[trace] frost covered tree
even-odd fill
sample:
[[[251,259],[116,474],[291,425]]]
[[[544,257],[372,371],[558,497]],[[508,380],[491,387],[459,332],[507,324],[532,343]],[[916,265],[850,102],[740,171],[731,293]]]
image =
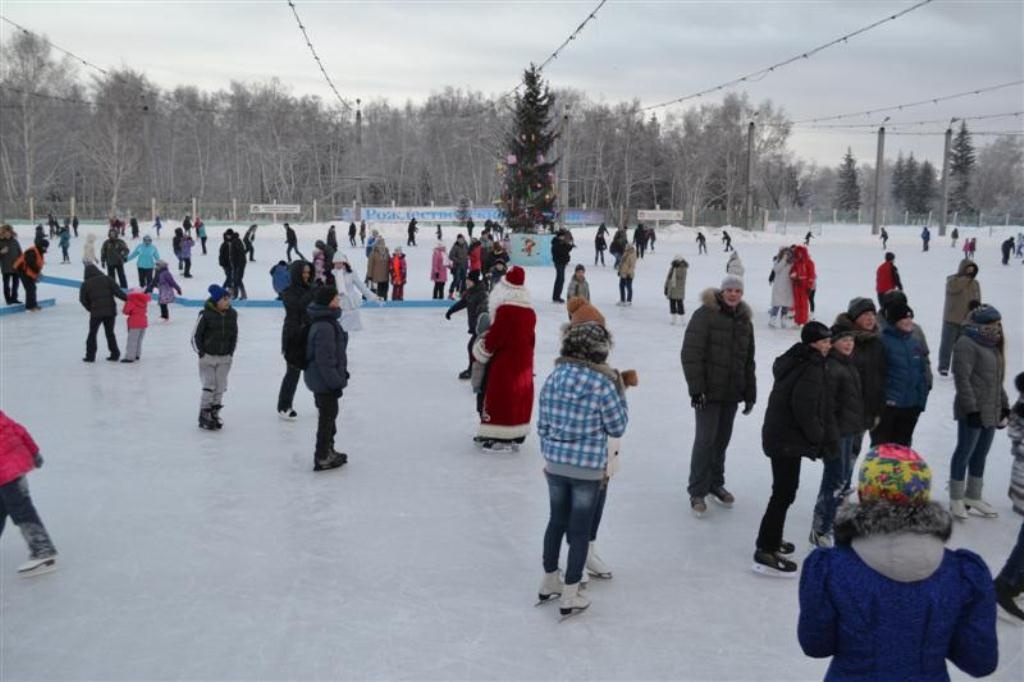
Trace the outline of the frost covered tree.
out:
[[[836,198],[836,208],[845,211],[857,211],[861,205],[860,192],[856,161],[849,146],[847,152],[838,171]]]
[[[950,158],[950,176],[952,187],[950,191],[949,210],[964,213],[974,212],[974,208],[972,204],[970,192],[970,182],[976,161],[974,147],[965,122],[962,121],[960,129],[953,140]]]
[[[523,74],[523,94],[516,93],[512,130],[506,137],[506,157],[500,166],[504,176],[498,205],[506,225],[514,232],[536,232],[539,226],[552,226],[555,218],[554,208],[556,201],[553,170],[557,161],[549,158],[551,148],[558,135],[551,127],[551,112],[555,99],[541,79],[540,70],[533,64]]]

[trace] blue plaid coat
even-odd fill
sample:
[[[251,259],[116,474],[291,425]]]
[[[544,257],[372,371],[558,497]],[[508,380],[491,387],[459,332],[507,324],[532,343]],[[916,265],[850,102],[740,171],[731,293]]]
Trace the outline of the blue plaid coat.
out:
[[[557,364],[555,369],[547,379],[540,394],[539,403],[538,432],[541,442],[541,452],[548,462],[590,469],[604,469],[607,463],[607,437],[622,437],[628,423],[627,401],[619,393],[612,379],[598,371],[582,365],[569,362]]]

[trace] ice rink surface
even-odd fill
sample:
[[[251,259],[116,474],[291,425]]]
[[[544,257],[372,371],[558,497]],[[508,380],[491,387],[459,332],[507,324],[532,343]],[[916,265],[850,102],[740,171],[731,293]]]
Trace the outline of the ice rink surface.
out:
[[[746,268],[746,299],[755,311],[759,400],[752,416],[738,418],[727,462],[727,484],[738,499],[731,511],[713,506],[702,521],[691,517],[685,487],[694,422],[678,359],[684,327],[671,326],[662,287],[673,254],[688,258],[687,320],[703,288],[720,283],[726,260],[715,230],[709,234],[710,255],[697,256],[691,229],[665,233],[638,268],[633,307],[616,308],[617,282],[611,267],[593,267],[592,229],[579,231],[573,262],[586,262],[593,299],[616,338],[610,364],[639,370],[640,385],[628,394],[631,421],[623,444],[622,469],[612,482],[598,545],[615,578],[589,584],[590,610],[561,624],[554,604],[534,607],[548,500],[535,433],[518,454],[482,454],[471,445],[476,422],[470,387],[455,376],[465,365],[465,313],[445,322],[442,309],[364,309],[364,330],[350,336],[350,383],[342,402],[337,446],[351,457],[343,469],[314,475],[311,470],[316,417],[311,394],[299,384],[296,423],[279,421],[274,408],[284,365],[279,352],[281,310],[240,309],[240,337],[218,433],[196,429],[200,383],[189,338],[198,309],[171,306],[171,322],[163,325],[153,304],[141,364],[104,363],[82,363],[87,318],[73,289],[42,285],[40,295],[57,297],[59,305],[36,315],[18,314],[0,320],[2,408],[34,433],[47,464],[29,477],[34,501],[60,552],[58,572],[29,580],[15,577],[27,549],[10,523],[0,545],[0,678],[11,680],[218,680],[223,679],[484,680],[596,679],[821,680],[828,661],[805,658],[796,640],[797,581],[763,578],[750,571],[756,528],[770,492],[770,468],[759,442],[773,359],[798,339],[797,331],[768,329],[769,269],[776,248],[804,234],[748,236],[731,231]],[[874,274],[883,250],[862,228],[833,228],[810,245],[818,270],[817,319],[830,323],[853,296],[874,296]],[[893,229],[890,243],[918,321],[926,329],[936,363],[945,279],[962,257],[936,234],[930,253],[921,253],[916,228]],[[957,525],[950,546],[974,549],[998,572],[1021,526],[1006,497],[1011,459],[1005,431],[997,433],[986,476],[986,496],[1001,512],[997,521],[975,518]],[[999,265],[999,236],[977,231],[982,295],[1002,311],[1007,332],[1007,389],[1022,366],[1024,267]],[[914,444],[934,468],[933,498],[943,501],[955,436],[952,378],[938,378]],[[565,310],[551,302],[552,268],[530,268],[526,279],[537,309],[537,391],[552,367]],[[250,298],[270,298],[269,268],[285,251],[281,228],[261,227],[246,278]],[[805,460],[799,496],[789,515],[786,535],[804,554],[822,464]],[[430,298],[429,257],[434,241],[424,228],[418,248],[409,248],[408,298]],[[1024,631],[1000,622],[1000,667],[993,679],[1021,680]],[[214,249],[206,258],[194,249],[194,280],[178,280],[194,299],[221,276]],[[56,248],[50,251],[46,274],[80,279],[80,266],[60,266]],[[325,229],[300,226],[304,254]],[[389,246],[404,242],[404,225],[387,227]],[[361,249],[345,249],[360,273],[366,261]],[[157,244],[170,261],[169,230]],[[19,226],[23,244],[31,240],[31,228]],[[121,318],[117,330],[123,348],[126,324]],[[77,264],[82,240],[71,246]]]

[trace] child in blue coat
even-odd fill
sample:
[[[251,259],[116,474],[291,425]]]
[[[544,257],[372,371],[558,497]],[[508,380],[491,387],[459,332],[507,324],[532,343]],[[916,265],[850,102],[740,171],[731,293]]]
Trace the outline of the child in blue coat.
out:
[[[949,550],[944,546],[952,531],[952,517],[940,503],[930,501],[931,471],[915,451],[901,445],[883,444],[868,453],[859,472],[859,504],[846,504],[837,513],[834,548],[814,550],[804,562],[799,591],[800,609],[798,636],[803,653],[816,658],[832,658],[825,680],[949,680],[946,658],[970,676],[981,677],[995,672],[998,661],[995,596],[991,575],[983,559],[967,549]]]
[[[160,258],[158,250],[152,243],[152,238],[148,235],[144,235],[142,244],[137,245],[126,259],[128,261],[138,258],[137,262],[139,281],[139,287],[145,289],[153,283],[154,279],[154,270],[156,263]]]

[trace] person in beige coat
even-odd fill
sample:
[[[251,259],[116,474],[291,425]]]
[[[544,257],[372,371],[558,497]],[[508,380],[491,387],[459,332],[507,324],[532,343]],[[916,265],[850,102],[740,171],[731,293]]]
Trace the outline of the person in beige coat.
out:
[[[390,254],[383,237],[378,237],[371,251],[367,267],[367,277],[373,284],[376,294],[383,300],[387,300],[389,277]]]
[[[633,291],[632,284],[636,269],[637,257],[636,249],[634,245],[628,244],[625,249],[618,267],[620,302],[616,305],[623,306],[630,306],[632,302]]]
[[[973,260],[963,259],[960,264],[957,273],[947,277],[938,366],[939,373],[943,376],[948,376],[953,348],[961,333],[963,323],[970,311],[972,302],[981,302],[981,294],[980,285],[977,280],[978,266]]]

